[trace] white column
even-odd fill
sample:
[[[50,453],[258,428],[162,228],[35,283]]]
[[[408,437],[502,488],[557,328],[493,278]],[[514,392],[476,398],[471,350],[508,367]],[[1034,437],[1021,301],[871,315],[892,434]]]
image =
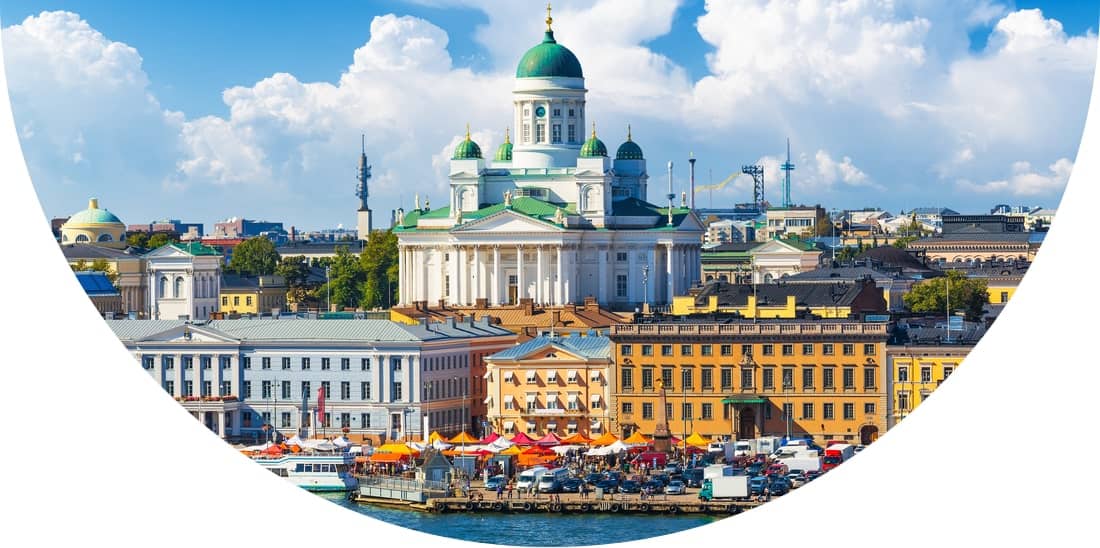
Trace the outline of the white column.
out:
[[[392,380],[392,375],[390,371],[390,355],[380,354],[377,359],[379,372],[378,376],[379,380],[378,392],[381,404],[385,404],[389,402],[391,398],[390,384]],[[389,429],[389,422],[384,426]]]
[[[607,303],[606,283],[607,275],[606,269],[607,257],[607,252],[601,245],[597,249],[598,277],[598,291],[596,296],[599,303],[602,305]]]
[[[500,249],[498,245],[493,245],[493,273],[492,280],[491,303],[494,306],[499,306],[501,302],[500,296],[501,294],[501,280],[500,257]]]
[[[225,415],[224,411],[215,411],[217,418],[217,434],[222,437],[225,437]]]
[[[520,298],[521,299],[526,297],[526,293],[524,271],[524,259],[523,255],[524,251],[522,245],[517,245],[517,304]]]
[[[476,299],[484,297],[483,286],[483,271],[480,258],[480,251],[479,246],[475,245],[473,249],[473,273],[475,277],[473,285],[474,287],[472,292],[471,301],[476,303]]]
[[[553,285],[554,305],[560,305],[564,302],[562,300],[563,290],[563,284],[562,275],[563,271],[562,264],[562,245],[555,246],[555,263],[556,267],[555,277]]]
[[[406,297],[407,285],[404,278],[407,274],[406,254],[407,250],[403,245],[399,249],[399,304],[404,305],[406,304]]]
[[[456,262],[457,284],[456,303],[461,305],[466,303],[466,290],[467,286],[466,281],[468,278],[468,268],[466,263],[465,250],[464,246],[457,246],[455,254]]]
[[[641,285],[641,274],[640,269],[636,268],[636,251],[632,248],[627,248],[628,260],[628,300],[632,303],[639,302],[637,295]]]
[[[404,401],[410,403],[416,401],[416,391],[419,390],[418,385],[418,369],[419,365],[415,355],[406,355],[404,366],[406,370],[404,394]]]
[[[670,304],[675,293],[674,288],[675,276],[674,259],[673,254],[674,248],[672,242],[666,244],[666,265],[667,287],[667,302],[664,304]]]
[[[656,268],[656,247],[651,247],[646,252],[647,256],[646,263],[649,267],[648,272],[648,276],[646,290],[646,296],[647,302],[651,305],[656,303],[657,288],[659,277]]]
[[[543,247],[540,244],[536,249],[536,280],[535,299],[536,303],[541,305],[544,301],[544,293],[543,288],[545,275]]]
[[[458,262],[457,247],[451,247],[447,255],[449,258],[447,265],[447,274],[449,278],[447,285],[447,302],[451,304],[458,304],[458,279],[459,277],[457,268]]]

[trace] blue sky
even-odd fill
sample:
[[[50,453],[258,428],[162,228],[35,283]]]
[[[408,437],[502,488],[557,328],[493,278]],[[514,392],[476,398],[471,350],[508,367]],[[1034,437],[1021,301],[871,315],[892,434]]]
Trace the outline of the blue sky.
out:
[[[43,11],[65,10],[102,36],[92,48],[121,42],[137,55],[113,68],[140,80],[132,90],[95,90],[98,80],[52,82],[38,75],[20,81],[23,71],[42,63],[71,63],[35,43],[5,48],[14,108],[31,172],[48,217],[78,211],[93,193],[128,223],[174,216],[209,223],[232,215],[276,219],[308,229],[354,222],[347,165],[354,164],[359,131],[368,132],[369,152],[381,177],[372,205],[379,211],[411,203],[410,190],[442,200],[441,159],[467,117],[486,147],[496,145],[509,119],[508,78],[520,53],[539,39],[543,2],[496,4],[474,0],[327,2],[320,8],[298,4],[273,8],[269,2],[32,2],[1,0],[0,15],[5,30]],[[590,109],[602,108],[609,149],[621,140],[619,127],[631,122],[650,159],[651,176],[670,158],[700,157],[700,179],[720,178],[741,163],[775,160],[789,135],[796,154],[795,199],[839,208],[877,205],[894,211],[934,203],[976,212],[1001,202],[1055,206],[1072,161],[1083,123],[1094,59],[1097,2],[910,1],[868,15],[893,34],[879,34],[850,20],[826,20],[822,23],[921,52],[904,68],[870,48],[856,51],[815,27],[759,26],[743,14],[720,21],[717,4],[691,0],[627,9],[605,37],[578,35],[585,15],[607,17],[601,2],[561,2],[555,16],[559,40],[579,54],[588,78]],[[427,112],[403,122],[400,108],[379,119],[346,120],[348,114],[388,108],[385,100],[359,100],[354,89],[340,84],[358,49],[371,41],[372,21],[389,13],[413,18],[390,38],[398,41],[439,28],[445,35],[448,66],[431,65],[440,85],[496,85],[492,95],[460,92],[462,100],[480,101],[469,113]],[[292,75],[294,84],[329,83],[346,108],[307,113],[312,129],[288,128],[288,112],[256,112],[271,105],[254,87],[278,72]],[[1001,128],[957,103],[981,97],[962,73],[990,82],[1011,79],[1013,66],[1038,72],[1016,75],[1065,89],[1051,90],[1020,83],[1023,103],[1005,102],[1005,107],[1035,109]],[[1061,33],[1027,49],[988,44],[1002,19],[1031,7],[1042,9],[1042,18],[1015,18],[1017,28],[1061,24]],[[734,34],[768,32],[778,43],[747,61],[737,54],[748,49]],[[103,115],[61,115],[48,102],[67,98],[86,101],[85,109],[103,108]],[[845,69],[840,78],[805,57],[819,47]],[[744,181],[715,194],[715,206],[746,200]],[[236,119],[222,92],[233,87],[251,91],[234,103],[251,117]],[[756,61],[788,44],[793,49],[773,65]],[[413,85],[414,75],[386,73],[390,85]],[[75,38],[71,26],[51,29],[59,44]],[[707,59],[720,51],[732,63],[715,68]],[[1054,129],[1022,125],[1040,120],[1058,124]],[[1002,83],[989,92],[1010,98]],[[1012,132],[1033,135],[1030,139],[1004,137]],[[155,103],[133,108],[143,95]],[[77,86],[77,94],[62,94],[65,85]]]

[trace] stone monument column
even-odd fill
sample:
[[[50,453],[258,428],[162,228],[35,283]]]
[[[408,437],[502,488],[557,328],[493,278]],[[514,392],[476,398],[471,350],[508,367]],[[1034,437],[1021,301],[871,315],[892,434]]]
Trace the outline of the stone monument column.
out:
[[[667,453],[671,451],[671,434],[669,430],[666,412],[666,398],[663,380],[659,378],[655,382],[658,393],[658,407],[656,415],[657,420],[653,436],[653,447],[655,451]]]

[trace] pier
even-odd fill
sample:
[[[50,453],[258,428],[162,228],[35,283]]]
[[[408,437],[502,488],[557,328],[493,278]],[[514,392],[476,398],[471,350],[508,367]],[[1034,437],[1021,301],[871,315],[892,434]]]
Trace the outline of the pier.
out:
[[[703,502],[693,498],[661,499],[657,498],[644,500],[634,497],[627,499],[583,499],[575,495],[568,497],[562,496],[560,501],[546,498],[508,499],[499,499],[492,498],[478,499],[451,497],[429,499],[424,506],[426,511],[443,513],[452,512],[543,513],[598,513],[613,514],[617,513],[674,515],[679,514],[701,514],[732,515],[763,504],[755,501],[719,501]]]

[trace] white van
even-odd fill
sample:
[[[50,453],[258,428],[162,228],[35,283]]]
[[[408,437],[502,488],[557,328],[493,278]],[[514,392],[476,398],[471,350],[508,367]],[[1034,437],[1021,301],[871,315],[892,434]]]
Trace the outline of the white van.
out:
[[[561,491],[562,484],[569,476],[569,471],[565,468],[557,468],[544,472],[538,480],[537,489],[539,493],[551,493]]]
[[[516,485],[517,489],[524,490],[528,489],[532,486],[537,486],[537,483],[543,474],[549,470],[543,466],[536,466],[520,473],[518,481]]]

